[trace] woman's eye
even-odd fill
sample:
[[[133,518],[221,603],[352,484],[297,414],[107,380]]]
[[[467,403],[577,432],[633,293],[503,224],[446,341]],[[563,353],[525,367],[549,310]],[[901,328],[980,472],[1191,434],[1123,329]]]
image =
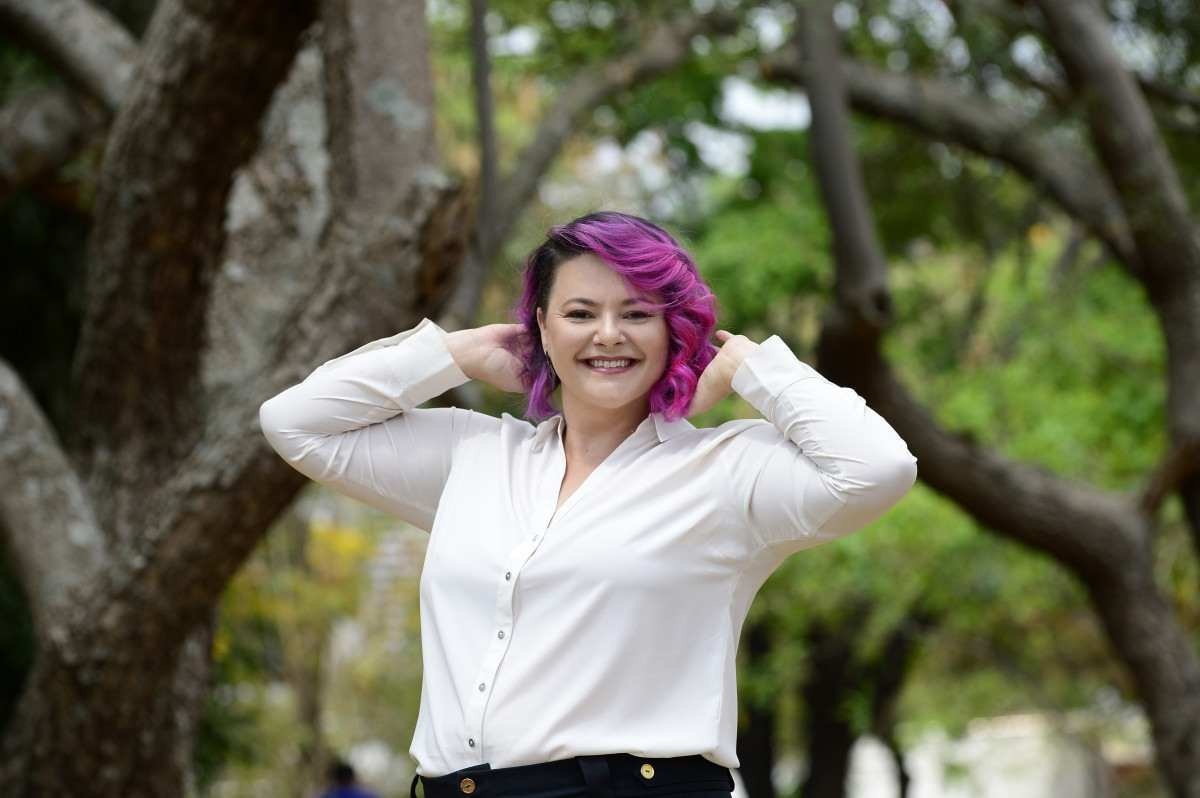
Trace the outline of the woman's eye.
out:
[[[582,310],[576,310],[567,313],[565,317],[577,319],[590,318],[592,314],[590,312]],[[626,314],[626,318],[638,319],[638,320],[650,318],[651,314],[643,311],[634,311]]]

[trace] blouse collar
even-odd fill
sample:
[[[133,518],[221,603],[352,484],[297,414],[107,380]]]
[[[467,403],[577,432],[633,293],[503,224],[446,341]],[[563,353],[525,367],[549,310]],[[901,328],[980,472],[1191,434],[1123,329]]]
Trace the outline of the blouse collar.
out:
[[[686,418],[680,418],[674,421],[668,421],[661,412],[651,412],[649,416],[659,442],[664,442],[681,433],[695,428]],[[560,431],[563,420],[561,413],[554,415],[538,424],[534,436],[533,451],[540,451],[551,435],[561,435]],[[644,419],[634,433],[638,433],[647,423]]]

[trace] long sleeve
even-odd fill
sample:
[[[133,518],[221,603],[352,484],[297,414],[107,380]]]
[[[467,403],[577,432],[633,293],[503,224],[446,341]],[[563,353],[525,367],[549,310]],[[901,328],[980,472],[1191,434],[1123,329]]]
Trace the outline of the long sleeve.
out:
[[[724,450],[726,501],[736,520],[753,531],[762,546],[786,542],[793,551],[808,548],[853,532],[879,517],[903,497],[913,485],[917,476],[916,460],[896,431],[853,390],[833,384],[809,365],[799,360],[776,334],[765,341],[741,363],[731,382],[734,390],[756,408],[769,424],[753,424],[733,439]]]
[[[445,332],[426,317],[415,327],[368,344],[324,363],[300,383],[263,402],[259,414],[261,428],[272,448],[293,467],[311,479],[428,530],[451,467],[454,450],[460,441],[499,422],[494,417],[459,408],[417,409],[417,405],[469,380],[453,359],[445,343]]]

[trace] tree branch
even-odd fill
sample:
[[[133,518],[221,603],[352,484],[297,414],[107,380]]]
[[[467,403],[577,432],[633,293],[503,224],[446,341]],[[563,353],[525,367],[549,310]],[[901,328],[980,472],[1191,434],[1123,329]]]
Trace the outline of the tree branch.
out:
[[[498,167],[490,73],[491,69],[486,28],[487,0],[471,0],[471,33],[470,37],[473,91],[480,165],[480,177],[476,232],[481,252],[492,252],[491,229],[497,194],[497,177]]]
[[[1107,19],[1094,0],[1039,0],[1037,4],[1046,20],[1048,36],[1085,111],[1090,136],[1122,204],[1143,269],[1136,273],[1146,290],[1163,330],[1167,352],[1167,419],[1172,447],[1190,452],[1200,440],[1200,342],[1200,229],[1195,223],[1179,176],[1135,77],[1126,68],[1118,52]],[[1193,539],[1200,547],[1200,479],[1184,478],[1178,482]],[[1146,500],[1154,507],[1154,479]]]
[[[1031,120],[1001,104],[977,95],[971,95],[935,78],[890,73],[849,59],[841,60],[850,103],[859,112],[900,123],[934,139],[950,142],[976,153],[1006,163],[1053,198],[1067,213],[1079,220],[1125,264],[1132,267],[1139,261],[1122,210],[1106,180],[1087,162],[1042,133],[1035,131]],[[782,48],[762,63],[764,77],[805,86],[802,48],[794,46]]]
[[[1110,575],[1139,548],[1144,522],[1125,497],[1066,480],[1042,468],[1015,462],[977,444],[969,433],[955,433],[943,429],[898,380],[888,366],[876,358],[866,366],[849,365],[871,406],[887,418],[921,461],[921,480],[952,500],[980,524],[1051,556],[1077,574],[1099,577]],[[822,344],[823,364],[846,352],[843,348]],[[833,366],[830,371],[843,375],[847,370]]]
[[[77,153],[102,127],[97,114],[82,107],[78,97],[70,91],[55,88],[29,92],[17,97],[0,109],[0,205],[17,190],[50,174]]]
[[[877,238],[858,159],[853,157],[850,148],[853,138],[844,102],[846,82],[837,53],[837,32],[831,21],[831,7],[819,1],[801,11],[803,21],[798,27],[806,60],[800,64],[812,111],[813,119],[809,138],[817,180],[833,233],[832,245],[836,264],[835,291],[838,307],[849,315],[845,322],[857,326],[867,338],[877,337],[892,318],[891,301],[887,286],[887,265]]]
[[[1185,108],[1200,112],[1200,95],[1160,81],[1150,76],[1138,75],[1137,80],[1138,84],[1143,93],[1148,97],[1168,105]]]
[[[1187,441],[1180,445],[1172,446],[1148,481],[1143,491],[1139,504],[1143,512],[1151,516],[1156,515],[1163,501],[1189,480],[1200,473],[1200,441]]]
[[[61,71],[81,91],[101,102],[110,113],[115,113],[126,95],[137,63],[138,49],[136,42],[114,17],[105,10],[85,0],[0,0],[0,19],[36,52]]]
[[[67,459],[51,426],[14,368],[0,357],[0,470],[6,477],[0,484],[0,531],[7,533],[6,545],[28,597],[38,633],[48,635],[56,619],[55,609],[67,600],[72,589],[84,584],[103,568],[107,558],[104,541],[83,488],[71,463]]]
[[[257,370],[238,381],[220,383],[205,395],[204,443],[188,450],[158,482],[142,493],[141,525],[140,551],[146,563],[136,588],[149,596],[168,589],[177,600],[170,607],[136,606],[138,623],[171,635],[183,634],[218,597],[229,579],[274,520],[307,481],[274,453],[262,438],[257,411],[263,400],[298,382],[322,362],[436,314],[448,295],[449,276],[463,254],[469,223],[464,192],[427,165],[434,141],[432,84],[422,0],[333,0],[326,11],[323,75],[328,107],[358,109],[330,123],[334,150],[377,146],[374,142],[391,137],[404,152],[356,154],[349,163],[359,165],[335,193],[336,204],[319,242],[304,256],[316,262],[307,292],[287,299],[294,311],[280,326],[271,352],[256,359]],[[413,116],[369,112],[372,99],[396,101]],[[412,125],[407,137],[397,138],[396,126]],[[383,99],[375,93],[399,77]],[[389,169],[370,158],[394,158]]]
[[[51,173],[71,158],[98,133],[107,116],[115,114],[127,92],[139,57],[138,45],[118,21],[106,11],[83,0],[0,0],[0,19],[28,46],[59,69],[83,96],[76,97],[64,89],[40,90],[18,97],[0,111],[0,204],[17,190]],[[86,98],[104,111],[100,114]]]
[[[920,460],[922,480],[949,496],[981,522],[1055,557],[1077,571],[1098,575],[1110,568],[1111,554],[1137,548],[1141,539],[1122,523],[1137,520],[1129,506],[1112,496],[1069,484],[1048,473],[1011,462],[941,430],[894,379],[881,354],[879,326],[863,323],[862,302],[869,301],[873,307],[887,307],[886,263],[874,234],[874,224],[851,144],[843,78],[839,66],[838,35],[827,0],[803,7],[799,19],[806,57],[804,68],[813,114],[810,144],[832,231],[839,285],[836,302],[824,319],[817,349],[821,372],[838,383],[855,386],[874,409],[890,421]],[[1087,530],[1087,534],[1064,534],[1065,529]],[[837,186],[835,180],[852,184]]]
[[[72,444],[90,481],[95,480],[98,519],[112,534],[134,533],[116,520],[117,502],[135,514],[139,508],[131,501],[148,469],[168,467],[200,436],[199,366],[205,338],[204,316],[224,237],[223,221],[233,172],[255,150],[262,113],[295,54],[301,33],[313,19],[312,3],[257,2],[162,0],[147,31],[142,65],[109,135],[89,247],[88,298],[73,374],[79,423]]]
[[[720,10],[700,15],[684,15],[669,22],[657,24],[645,41],[629,53],[607,63],[584,69],[565,86],[540,124],[533,140],[518,156],[513,171],[504,178],[499,194],[494,241],[501,242],[506,240],[520,215],[536,191],[538,184],[573,131],[579,115],[596,106],[618,92],[659,76],[681,64],[691,55],[690,42],[694,36],[705,33],[727,32],[736,28],[737,18]]]
[[[1115,46],[1106,18],[1093,0],[1037,0],[1047,23],[1047,33],[1085,110],[1091,137],[1121,203],[1152,294],[1157,290],[1179,290],[1182,280],[1195,281],[1200,273],[1200,244],[1183,187],[1134,76],[1126,69]]]
[[[352,216],[362,211],[383,219],[404,201],[418,174],[437,162],[437,151],[433,137],[434,111],[426,27],[423,9],[415,0],[375,0],[374,6],[352,0],[323,0],[321,11],[326,113],[331,161],[339,167],[330,170],[330,185],[335,215]],[[406,41],[404,49],[396,49],[396,41]],[[407,146],[396,146],[401,137]]]
[[[205,446],[193,449],[142,501],[160,511],[143,515],[144,531],[141,551],[148,565],[138,577],[138,590],[152,596],[166,590],[177,599],[168,607],[141,606],[132,608],[145,615],[137,621],[175,636],[184,633],[212,604],[272,523],[308,481],[278,457],[262,438],[257,411],[263,401],[304,378],[315,366],[362,344],[411,325],[437,310],[437,298],[425,294],[422,285],[445,286],[443,269],[457,261],[465,244],[463,233],[469,225],[465,198],[456,186],[422,184],[413,191],[405,217],[422,222],[388,233],[396,237],[381,242],[379,231],[340,229],[318,255],[324,280],[317,285],[281,338],[274,356],[255,379],[226,387],[210,398]]]
[[[486,26],[487,0],[472,0],[470,43],[471,50],[473,91],[479,153],[479,177],[473,230],[468,249],[457,271],[454,290],[446,309],[436,322],[446,330],[456,330],[471,325],[476,317],[489,271],[489,263],[504,242],[496,240],[494,228],[499,187],[497,146],[494,125],[493,97],[490,80],[491,69]],[[468,383],[455,389],[455,401],[466,406],[478,406],[482,398],[478,385]]]
[[[736,27],[737,19],[721,10],[702,15],[683,15],[670,22],[658,23],[640,46],[607,62],[583,68],[558,94],[549,110],[541,121],[532,142],[519,153],[512,171],[504,176],[496,191],[491,214],[478,214],[487,224],[489,232],[478,251],[469,251],[459,269],[458,285],[445,314],[437,322],[447,329],[456,329],[473,323],[491,262],[508,239],[517,221],[528,206],[542,180],[585,112],[617,93],[660,76],[686,61],[691,55],[690,44],[692,37],[701,33],[730,31]]]
[[[1002,23],[1005,33],[1014,38],[1023,33],[1035,33],[1045,38],[1048,29],[1031,4],[1008,2],[1004,0],[968,0],[961,2],[945,1],[953,12],[959,5],[982,12]],[[1200,95],[1163,82],[1151,75],[1139,74],[1135,79],[1146,96],[1168,105],[1191,108],[1200,111]],[[1055,83],[1046,84],[1035,77],[1032,82],[1041,90],[1054,97],[1061,98],[1066,88]]]

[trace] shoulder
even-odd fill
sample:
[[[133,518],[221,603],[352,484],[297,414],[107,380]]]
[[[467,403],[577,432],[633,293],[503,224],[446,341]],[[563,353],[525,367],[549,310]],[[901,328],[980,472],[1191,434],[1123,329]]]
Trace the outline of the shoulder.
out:
[[[747,434],[760,433],[769,429],[774,431],[774,425],[762,418],[730,419],[714,427],[694,427],[678,437],[696,444],[726,440]]]
[[[742,446],[754,441],[761,441],[767,443],[775,443],[780,436],[778,432],[770,422],[760,418],[731,419],[713,427],[691,427],[678,430],[667,442],[670,448],[700,456],[718,454],[734,446]]]

